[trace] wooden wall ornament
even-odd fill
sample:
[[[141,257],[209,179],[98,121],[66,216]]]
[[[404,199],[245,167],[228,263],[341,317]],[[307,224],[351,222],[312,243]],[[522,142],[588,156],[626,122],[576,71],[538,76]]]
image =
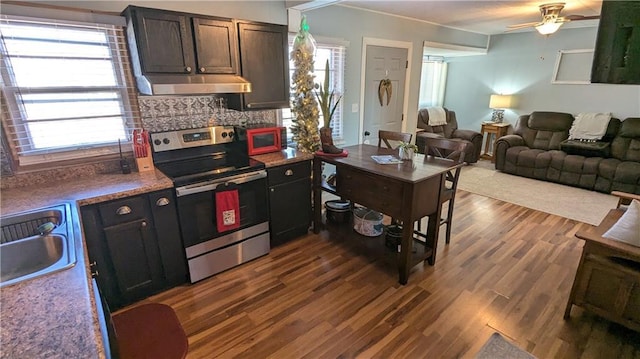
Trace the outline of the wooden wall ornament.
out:
[[[382,79],[379,84],[378,91],[378,95],[379,101],[381,106],[384,106],[383,98],[386,93],[386,105],[388,106],[390,102],[392,94],[392,83],[390,79]]]

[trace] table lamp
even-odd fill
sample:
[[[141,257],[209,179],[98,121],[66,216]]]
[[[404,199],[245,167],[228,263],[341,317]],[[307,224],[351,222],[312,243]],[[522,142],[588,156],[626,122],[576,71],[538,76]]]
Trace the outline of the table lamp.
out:
[[[512,95],[504,95],[492,94],[490,97],[489,107],[493,109],[492,118],[492,122],[501,123],[503,120],[504,109],[510,108],[512,101]]]

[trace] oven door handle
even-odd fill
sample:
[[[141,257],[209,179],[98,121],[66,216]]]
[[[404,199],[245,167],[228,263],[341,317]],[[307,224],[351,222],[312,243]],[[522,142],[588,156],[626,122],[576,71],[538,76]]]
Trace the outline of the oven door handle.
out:
[[[261,171],[252,172],[210,181],[189,185],[178,187],[176,189],[176,195],[177,197],[214,190],[220,185],[232,184],[241,184],[261,179],[266,178],[267,174],[266,170],[259,170]]]

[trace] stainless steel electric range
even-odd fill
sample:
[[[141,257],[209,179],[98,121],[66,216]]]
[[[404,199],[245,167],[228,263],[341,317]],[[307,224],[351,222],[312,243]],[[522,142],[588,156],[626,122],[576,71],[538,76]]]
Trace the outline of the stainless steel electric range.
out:
[[[192,283],[268,253],[270,249],[267,186],[265,165],[248,157],[246,138],[240,138],[234,128],[228,125],[204,128],[155,133],[151,134],[154,165],[174,182],[180,227]],[[237,189],[240,215],[238,228],[225,231],[218,229],[215,193],[230,187]]]

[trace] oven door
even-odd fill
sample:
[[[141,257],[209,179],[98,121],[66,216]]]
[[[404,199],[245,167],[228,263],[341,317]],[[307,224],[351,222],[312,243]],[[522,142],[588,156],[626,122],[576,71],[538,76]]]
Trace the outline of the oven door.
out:
[[[176,188],[177,204],[182,235],[185,248],[191,247],[218,237],[232,232],[218,232],[216,217],[215,189],[220,185],[233,183],[237,185],[239,198],[240,225],[237,231],[264,223],[268,223],[268,200],[266,171],[262,170],[249,173],[228,177],[207,182],[184,186]]]

